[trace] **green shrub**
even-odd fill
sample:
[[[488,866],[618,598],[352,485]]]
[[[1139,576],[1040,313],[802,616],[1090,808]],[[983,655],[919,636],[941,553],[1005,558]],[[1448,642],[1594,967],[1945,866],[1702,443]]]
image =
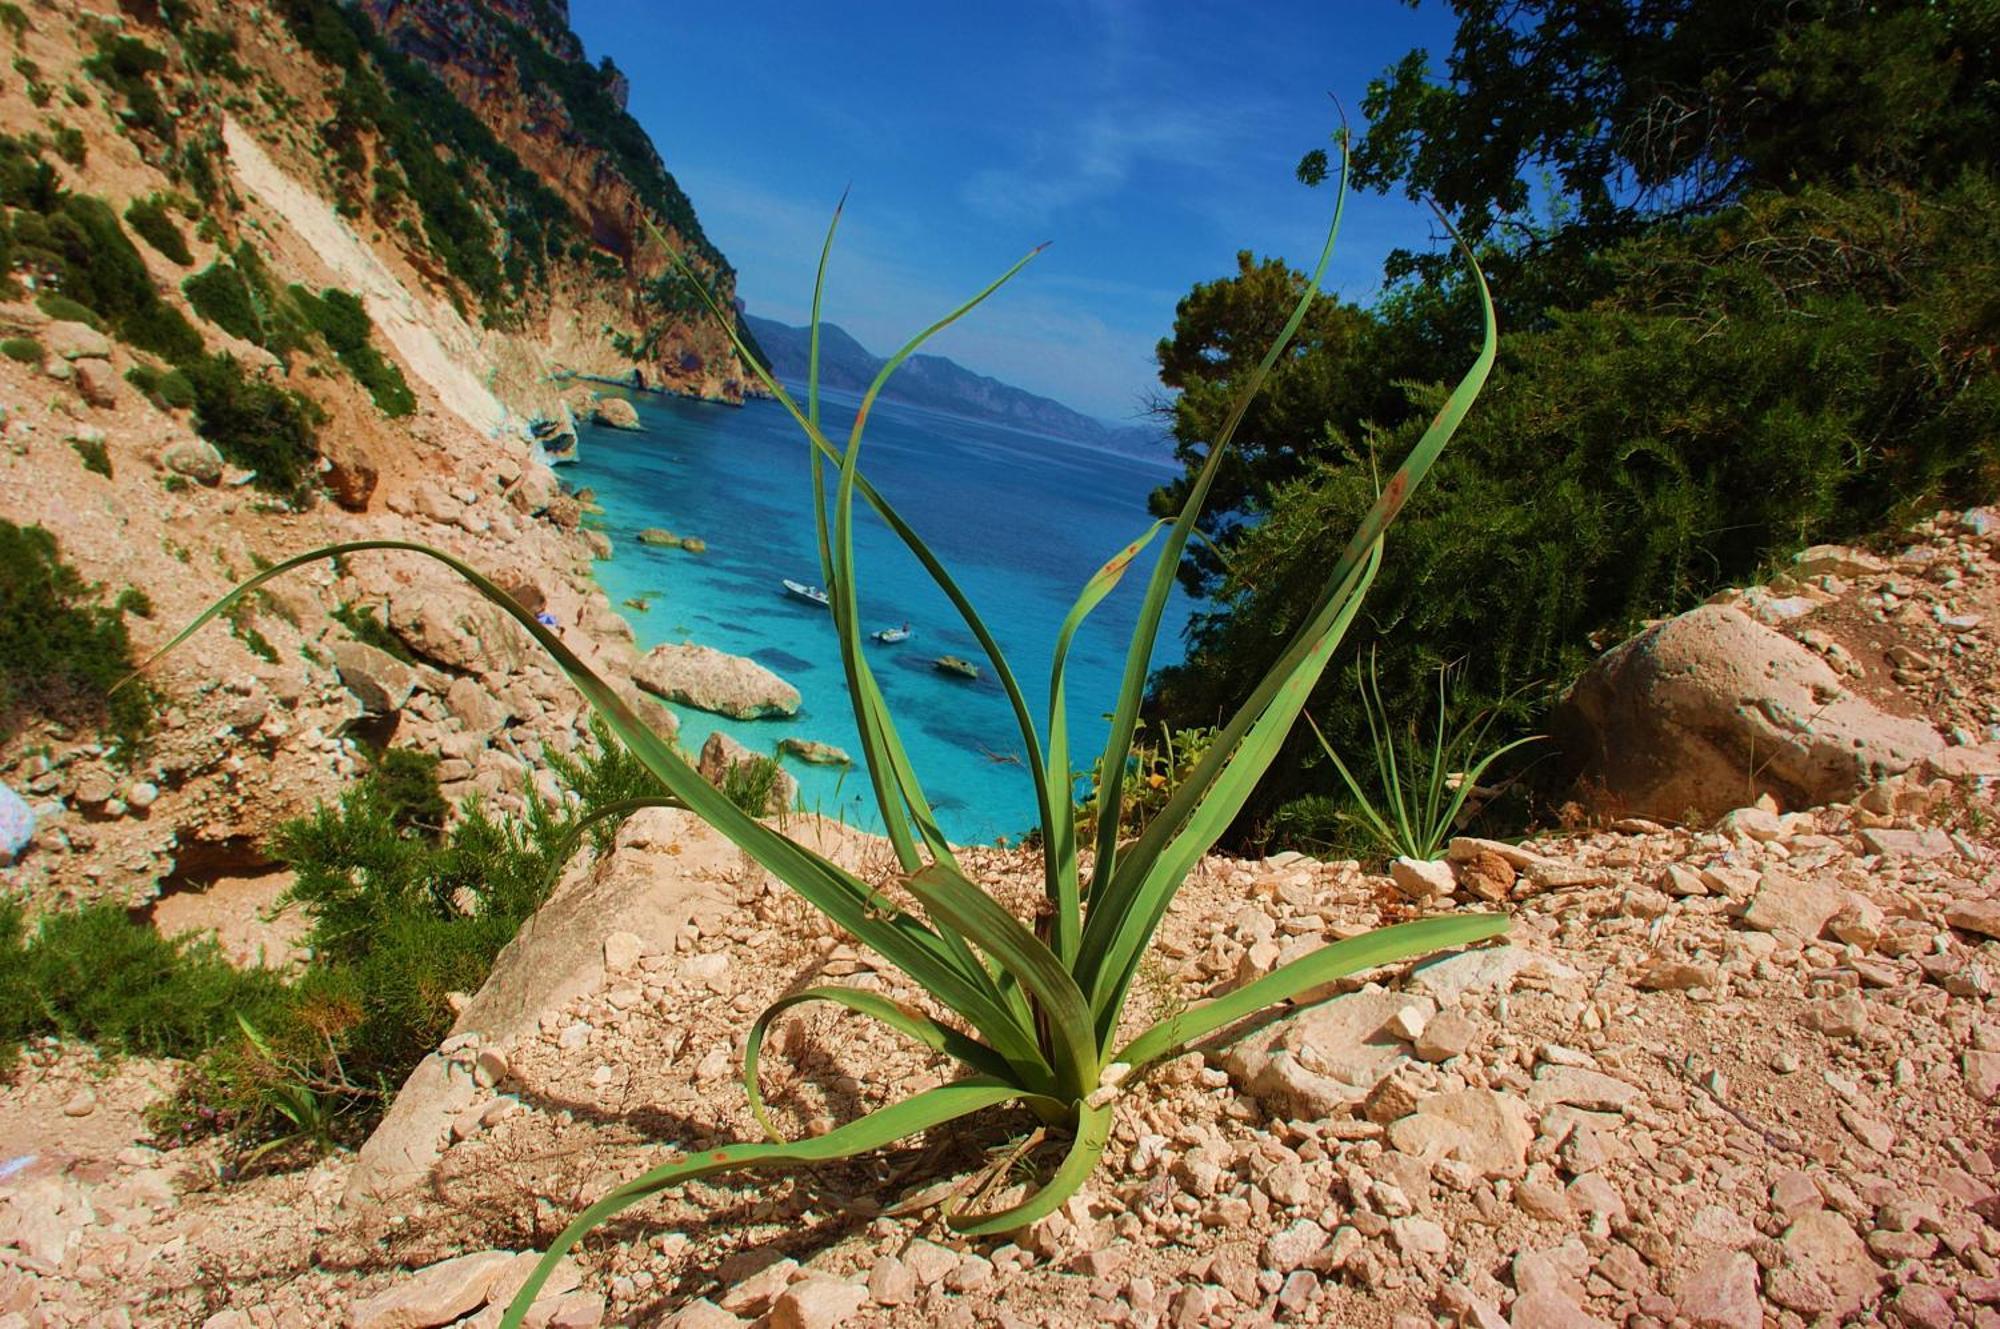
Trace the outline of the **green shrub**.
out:
[[[774,757],[754,755],[727,767],[720,788],[725,798],[736,807],[754,816],[761,817],[773,812],[774,796],[778,790],[782,768]]]
[[[37,297],[37,306],[52,319],[82,323],[101,331],[106,327],[103,318],[93,310],[71,297],[50,291]]]
[[[372,768],[376,790],[389,819],[399,832],[420,832],[434,837],[442,833],[449,809],[440,791],[438,776],[439,758],[433,754],[402,748],[388,748],[375,755]]]
[[[140,686],[110,690],[133,669],[128,636],[119,614],[95,604],[77,571],[62,562],[54,536],[39,526],[22,527],[0,519],[0,740],[12,734],[23,716],[32,714],[75,724],[103,724],[122,737],[135,737],[144,730],[152,710],[152,696]]]
[[[188,26],[181,29],[178,35],[189,66],[198,73],[217,76],[231,83],[241,84],[249,79],[251,73],[236,59],[237,43],[234,34],[205,28]]]
[[[131,203],[125,214],[125,220],[140,237],[169,260],[183,267],[191,265],[193,256],[179,227],[168,214],[164,201],[156,195]]]
[[[17,4],[8,0],[0,5],[0,27],[4,27],[16,43],[31,29],[31,25],[23,9]]]
[[[50,137],[52,145],[58,157],[71,166],[81,168],[87,162],[87,146],[82,132],[73,126],[57,125],[52,128]]]
[[[283,984],[266,970],[236,970],[210,941],[166,940],[113,902],[45,915],[30,935],[17,902],[0,901],[0,1043],[14,1048],[26,1038],[52,1033],[139,1055],[187,1057],[201,1053],[235,1030],[238,1013],[267,1018],[285,1004]]]
[[[108,478],[112,477],[112,468],[105,442],[100,439],[74,438],[70,444],[82,460],[85,469]]]
[[[179,310],[163,301],[155,300],[147,308],[124,319],[119,328],[124,340],[135,348],[151,352],[179,365],[201,355],[205,345],[200,334]]]
[[[405,663],[413,664],[418,662],[403,641],[375,616],[373,605],[356,605],[343,603],[331,611],[330,617],[347,628],[356,640],[380,650]]]
[[[48,233],[66,262],[60,289],[115,323],[158,302],[142,257],[124,233],[115,213],[102,198],[72,193],[47,218]]]
[[[160,409],[184,409],[192,405],[194,400],[193,387],[185,374],[177,368],[164,370],[148,365],[140,364],[128,369],[124,378]]]
[[[149,619],[153,616],[154,607],[149,595],[142,588],[128,587],[118,595],[114,602],[114,608],[121,613]]]
[[[1710,218],[1674,222],[1606,248],[1575,268],[1597,293],[1580,308],[1547,310],[1503,352],[1482,410],[1408,511],[1382,567],[1369,633],[1380,650],[1382,698],[1391,715],[1420,714],[1437,664],[1466,659],[1466,703],[1474,709],[1532,688],[1493,731],[1502,740],[1535,728],[1534,706],[1556,695],[1605,647],[1650,618],[1680,612],[1725,586],[1743,584],[1809,543],[1853,541],[1941,507],[1986,501],[2000,482],[2000,378],[1991,373],[1991,254],[2000,251],[2000,192],[1988,176],[1973,173],[1928,197],[1902,190],[1812,187],[1755,196]],[[1375,500],[1374,455],[1394,455],[1424,425],[1438,393],[1411,385],[1396,345],[1435,346],[1434,328],[1465,295],[1403,292],[1379,312],[1375,342],[1328,348],[1292,364],[1304,399],[1333,400],[1309,381],[1358,372],[1404,381],[1399,413],[1349,411],[1340,428],[1270,428],[1269,454],[1290,457],[1291,476],[1264,486],[1232,549],[1211,612],[1196,619],[1186,665],[1156,674],[1156,706],[1173,722],[1200,722],[1243,695],[1308,608],[1329,537]],[[1318,748],[1301,734],[1249,810],[1252,820],[1313,789]],[[1327,683],[1313,705],[1343,755],[1369,751],[1367,718],[1353,691]]]
[[[54,208],[60,197],[59,179],[53,167],[41,159],[39,146],[30,141],[0,133],[0,202],[12,207],[29,209],[38,215]]]
[[[372,323],[360,298],[337,288],[329,288],[316,295],[299,285],[289,287],[290,302],[299,310],[306,324],[322,336],[352,377],[369,391],[377,407],[392,418],[406,416],[415,411],[416,400],[398,366],[371,345]]]
[[[10,359],[23,364],[40,365],[45,355],[45,349],[39,341],[31,337],[11,337],[0,341],[0,353]]]
[[[137,38],[108,33],[99,37],[97,53],[85,60],[82,66],[86,73],[117,94],[126,104],[119,117],[128,125],[145,130],[168,142],[174,140],[175,122],[151,80],[152,75],[166,69],[167,57]]]
[[[368,390],[376,406],[391,418],[408,416],[416,410],[416,398],[398,367],[371,346],[364,346],[355,350],[343,352],[338,357],[341,363],[357,381]]]
[[[315,433],[308,404],[292,393],[253,378],[234,357],[224,354],[199,356],[179,366],[193,390],[196,432],[215,446],[229,462],[256,472],[258,487],[278,494],[298,495],[310,479]]]
[[[225,261],[218,261],[182,282],[182,289],[198,315],[242,340],[262,345],[264,330],[248,286],[237,267]]]

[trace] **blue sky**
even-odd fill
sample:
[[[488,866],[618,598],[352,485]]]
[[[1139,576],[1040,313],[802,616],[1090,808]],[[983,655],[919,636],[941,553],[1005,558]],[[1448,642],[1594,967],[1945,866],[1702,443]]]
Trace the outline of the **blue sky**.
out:
[[[1240,248],[1305,264],[1317,253],[1333,196],[1295,183],[1295,163],[1336,124],[1330,90],[1356,119],[1367,82],[1414,45],[1444,55],[1453,29],[1448,8],[1436,2],[1413,12],[1398,0],[1252,4],[1081,2],[764,4],[690,10],[637,0],[571,0],[572,22],[593,59],[609,53],[631,79],[630,110],[650,133],[711,237],[739,272],[739,293],[756,314],[804,323],[819,242],[842,188],[853,186],[829,277],[826,315],[882,355],[1042,241],[1053,243],[1009,288],[929,347],[971,367],[1114,421],[1135,419],[1157,387],[1152,348],[1171,328],[1175,302],[1197,282],[1228,274]],[[1433,242],[1429,213],[1397,196],[1354,198],[1326,287],[1351,299],[1372,299],[1389,249]]]

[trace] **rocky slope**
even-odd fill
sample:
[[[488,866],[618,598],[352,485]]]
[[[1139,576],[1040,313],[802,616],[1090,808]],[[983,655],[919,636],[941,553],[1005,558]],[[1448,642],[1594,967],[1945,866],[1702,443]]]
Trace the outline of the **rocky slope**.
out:
[[[260,23],[261,11],[224,2],[174,6],[172,20],[103,17],[69,4],[39,5],[11,41],[24,78],[0,87],[9,171],[46,173],[47,194],[10,179],[9,289],[0,292],[0,333],[18,353],[0,360],[0,519],[49,530],[67,561],[107,599],[129,590],[151,609],[127,624],[142,655],[256,566],[338,539],[407,538],[449,549],[539,598],[576,642],[623,678],[631,669],[630,632],[589,581],[589,560],[610,552],[516,430],[520,416],[558,400],[547,373],[592,304],[626,299],[631,280],[588,275],[607,255],[587,240],[586,222],[542,216],[540,262],[488,269],[454,260],[437,218],[468,206],[473,237],[509,224],[509,208],[547,190],[465,116],[438,120],[461,153],[459,193],[419,200],[425,175],[393,146],[411,127],[396,88],[418,77],[360,39],[349,15],[303,0]],[[431,565],[383,557],[299,573],[168,660],[154,678],[166,701],[149,747],[135,765],[88,735],[32,726],[0,751],[0,776],[42,811],[35,850],[6,873],[9,890],[42,905],[112,896],[145,907],[160,893],[264,867],[262,841],[273,825],[332,795],[359,766],[353,730],[369,709],[394,711],[388,741],[443,754],[449,793],[485,792],[507,806],[546,745],[566,751],[580,734],[577,707],[514,640],[467,614],[467,598]],[[129,266],[162,320],[195,343],[136,341],[131,318],[95,331],[59,292],[33,248],[74,216],[130,219],[135,204],[161,201],[178,255],[121,233],[81,259],[74,273]],[[414,411],[393,419],[300,319],[313,291],[354,291],[372,323],[371,351],[400,368]],[[309,481],[293,492],[228,459],[230,447],[269,454],[274,409],[304,423]],[[328,616],[341,609],[374,612],[423,663],[414,670],[370,653]],[[225,390],[194,404],[140,387],[183,372],[211,373]],[[503,329],[480,304],[540,282],[522,317]],[[249,308],[195,302],[195,277],[235,281]],[[681,381],[714,392],[732,391],[733,364],[704,361]],[[376,193],[355,198],[356,161],[372,170]],[[102,304],[139,296],[74,286]]]
[[[1828,806],[1781,809],[1767,797],[1700,827],[1634,819],[1517,844],[1462,839],[1437,871],[1381,877],[1352,862],[1206,860],[1164,925],[1135,1021],[1265,972],[1300,949],[1426,910],[1499,907],[1515,918],[1510,942],[1356,976],[1331,1001],[1160,1068],[1120,1098],[1107,1166],[1062,1212],[1009,1239],[962,1242],[937,1222],[937,1206],[1008,1155],[1028,1123],[1002,1118],[810,1176],[701,1185],[670,1194],[587,1247],[552,1285],[540,1322],[699,1325],[1024,1324],[1462,1326],[1760,1329],[1871,1322],[1921,1329],[2000,1325],[2000,1169],[1990,1122],[2000,1097],[2000,842],[1993,819],[2000,746],[1973,728],[1991,701],[1991,621],[2000,593],[1990,513],[1948,518],[1796,616],[1756,588],[1738,601],[1803,633],[1864,641],[1898,659],[1907,694],[1943,697],[1957,742]],[[0,1122],[46,1153],[0,1183],[0,1242],[16,1251],[0,1304],[59,1323],[106,1315],[234,1329],[246,1324],[491,1325],[538,1246],[587,1200],[663,1156],[751,1134],[734,1064],[746,1022],[774,997],[826,978],[920,1001],[902,977],[841,937],[684,812],[636,816],[604,860],[574,867],[532,936],[523,935],[361,1156],[223,1185],[214,1144],[158,1152],[135,1115],[164,1073],[134,1062],[109,1077],[87,1051],[50,1046],[0,1099]],[[776,1028],[763,1086],[785,1130],[811,1131],[936,1082],[952,1069],[867,1024],[805,1007]],[[808,820],[790,831],[892,890],[892,856],[870,838]],[[1023,910],[1033,898],[1034,855],[985,849],[965,858],[973,878]],[[1920,570],[1953,612],[1902,614]]]

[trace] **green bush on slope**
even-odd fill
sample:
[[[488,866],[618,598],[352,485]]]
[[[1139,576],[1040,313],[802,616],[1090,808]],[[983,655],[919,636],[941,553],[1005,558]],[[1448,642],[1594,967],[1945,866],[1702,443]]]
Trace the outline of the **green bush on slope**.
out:
[[[98,605],[76,569],[61,561],[55,537],[39,526],[20,526],[0,518],[0,740],[10,736],[23,716],[32,714],[76,724],[103,723],[120,736],[137,737],[144,729],[153,709],[150,694],[140,685],[110,691],[132,668],[130,644],[120,613]]]

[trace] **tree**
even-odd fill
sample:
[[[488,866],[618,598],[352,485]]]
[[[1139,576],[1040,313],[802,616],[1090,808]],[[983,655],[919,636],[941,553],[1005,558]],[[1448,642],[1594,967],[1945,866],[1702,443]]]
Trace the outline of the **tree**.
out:
[[[1297,335],[1247,413],[1213,489],[1203,525],[1210,537],[1228,543],[1242,518],[1275,485],[1296,475],[1308,456],[1341,451],[1350,435],[1370,418],[1401,418],[1402,398],[1385,380],[1355,373],[1353,367],[1368,361],[1379,330],[1375,318],[1356,306],[1323,295],[1316,299]],[[1193,473],[1222,429],[1232,402],[1295,306],[1307,277],[1274,258],[1255,260],[1249,251],[1241,251],[1236,275],[1199,285],[1177,305],[1173,335],[1157,343],[1161,383],[1179,393],[1172,407],[1177,456]],[[1163,515],[1179,511],[1189,481],[1185,475],[1152,494],[1152,510]],[[1210,587],[1219,570],[1213,556],[1199,555],[1187,565],[1191,587]]]
[[[1356,152],[1355,178],[1362,187],[1432,196],[1476,239],[1498,228],[1516,241],[1542,234],[1532,217],[1537,172],[1548,172],[1548,189],[1574,214],[1568,224],[1601,239],[1656,219],[1702,215],[1757,188],[1787,189],[1855,175],[1878,182],[1937,187],[1987,152],[2000,122],[2000,6],[1978,0],[1449,0],[1460,21],[1443,83],[1433,81],[1429,53],[1414,49],[1371,84],[1363,105],[1371,123]]]

